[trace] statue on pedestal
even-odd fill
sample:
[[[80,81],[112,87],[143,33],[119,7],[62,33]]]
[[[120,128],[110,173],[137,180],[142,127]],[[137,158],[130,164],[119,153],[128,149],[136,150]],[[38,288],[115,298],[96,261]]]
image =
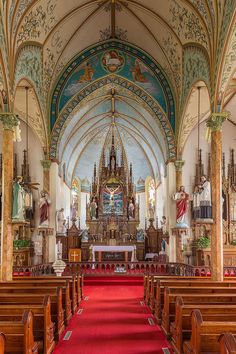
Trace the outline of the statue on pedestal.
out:
[[[51,203],[51,202],[48,195],[45,191],[41,191],[40,196],[39,202],[40,216],[40,222],[39,227],[44,228],[48,228],[49,226],[49,207]]]
[[[207,181],[206,176],[201,176],[201,185],[199,186],[200,198],[200,218],[203,219],[212,219],[212,214],[211,195],[211,185],[209,181]]]
[[[17,177],[13,184],[13,194],[12,213],[12,217],[13,221],[25,221],[25,191],[23,187],[22,178],[23,177]]]
[[[97,205],[96,200],[97,199],[93,198],[91,203],[90,206],[90,215],[92,220],[96,220],[97,218],[97,210],[98,206]]]
[[[57,232],[58,234],[62,234],[65,235],[66,233],[66,220],[64,214],[64,208],[61,208],[58,212],[57,210],[56,220]]]
[[[130,199],[128,209],[128,215],[129,219],[133,219],[134,217],[134,213],[135,207],[133,203],[132,199]]]
[[[176,214],[176,227],[183,228],[189,227],[188,226],[185,220],[187,211],[189,198],[189,194],[186,193],[185,190],[184,186],[180,186],[180,190],[173,195],[173,200],[177,201],[176,202],[176,209],[177,207]]]

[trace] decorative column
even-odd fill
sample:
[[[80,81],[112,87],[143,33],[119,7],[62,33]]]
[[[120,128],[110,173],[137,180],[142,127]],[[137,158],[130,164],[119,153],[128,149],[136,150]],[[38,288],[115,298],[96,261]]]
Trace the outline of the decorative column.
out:
[[[2,193],[3,197],[2,206],[2,217],[1,250],[1,267],[2,265],[1,274],[1,281],[8,281],[12,280],[13,266],[13,245],[12,222],[12,197],[13,175],[13,147],[14,129],[18,124],[18,120],[17,116],[11,113],[0,113],[0,120],[3,125],[3,132],[2,155]]]
[[[176,175],[176,188],[178,191],[181,185],[182,187],[182,168],[185,162],[182,160],[177,160],[175,161]]]
[[[45,159],[46,160],[41,160],[41,164],[43,168],[43,188],[48,194],[50,191],[50,172],[51,160]]]
[[[229,114],[225,112],[220,113],[213,113],[207,122],[207,126],[209,131],[211,135],[211,180],[212,202],[212,214],[213,220],[211,240],[211,260],[212,276],[212,280],[217,281],[223,281],[224,274],[223,273],[223,241],[222,218],[222,168],[221,164],[222,156],[222,124]]]
[[[172,199],[172,195],[176,192],[176,170],[173,161],[168,161],[166,164],[166,187],[165,214],[167,217],[167,230],[170,236],[169,241],[169,245],[167,248],[167,253],[169,256],[169,261],[171,262],[175,262],[176,258],[176,242],[175,237],[172,233],[172,228],[175,226],[176,222],[176,208],[175,204]]]

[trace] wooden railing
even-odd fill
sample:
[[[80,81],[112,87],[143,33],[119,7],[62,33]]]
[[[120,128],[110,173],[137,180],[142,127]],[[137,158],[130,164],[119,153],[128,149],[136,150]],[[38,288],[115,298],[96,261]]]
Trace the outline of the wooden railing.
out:
[[[67,263],[64,274],[73,274],[77,273],[87,275],[115,275],[119,274],[126,275],[166,275],[189,276],[211,276],[211,268],[203,266],[195,266],[179,263],[165,263],[138,261],[140,262],[118,262],[108,261],[106,262],[89,262]],[[37,265],[30,267],[14,267],[13,275],[29,275],[33,276],[54,274],[51,262],[50,264]],[[236,276],[236,266],[234,267],[224,267],[224,273],[225,277],[230,276]]]

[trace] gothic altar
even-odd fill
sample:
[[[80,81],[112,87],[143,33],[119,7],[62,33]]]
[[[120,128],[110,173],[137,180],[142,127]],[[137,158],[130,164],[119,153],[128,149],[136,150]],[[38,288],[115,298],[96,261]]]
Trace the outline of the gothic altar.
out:
[[[139,260],[143,260],[145,251],[144,246],[144,231],[138,230],[139,222],[139,206],[135,196],[135,187],[133,181],[132,164],[128,165],[124,149],[117,140],[117,146],[115,146],[114,125],[111,130],[111,136],[110,143],[104,146],[98,169],[95,163],[91,191],[90,200],[87,204],[86,211],[86,223],[88,229],[83,231],[81,237],[82,261],[87,261],[91,258],[90,252],[91,246],[106,246],[106,251],[107,257],[111,260],[115,259],[115,252],[112,252],[112,247],[117,246],[130,246],[135,247],[137,258]],[[109,255],[109,246],[111,251]]]

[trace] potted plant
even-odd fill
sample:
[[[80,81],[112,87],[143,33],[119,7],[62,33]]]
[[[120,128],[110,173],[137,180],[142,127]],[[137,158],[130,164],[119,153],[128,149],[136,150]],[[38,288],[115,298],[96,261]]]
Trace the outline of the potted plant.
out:
[[[210,243],[211,243],[209,238],[206,236],[202,236],[196,241],[196,245],[197,249],[205,249],[209,247],[210,247]]]

